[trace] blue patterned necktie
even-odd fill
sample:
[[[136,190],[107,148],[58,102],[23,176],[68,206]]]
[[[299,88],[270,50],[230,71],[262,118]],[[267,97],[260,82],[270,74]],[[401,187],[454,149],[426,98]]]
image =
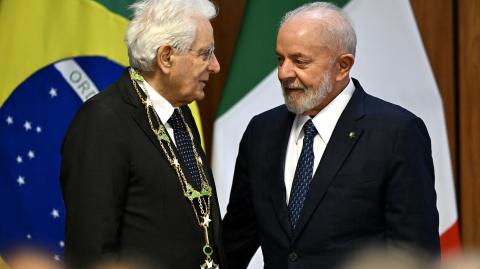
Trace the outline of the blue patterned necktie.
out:
[[[314,138],[317,133],[317,131],[311,119],[303,125],[304,136],[302,149],[296,168],[288,205],[290,220],[294,231],[300,217],[300,216],[313,174],[314,158],[313,144]]]
[[[197,166],[192,146],[192,141],[186,127],[184,122],[178,110],[179,109],[175,109],[173,114],[167,122],[172,126],[174,133],[174,138],[176,143],[176,147],[178,152],[180,156],[179,157],[188,170],[183,173],[190,173],[193,182],[190,182],[195,189],[200,190],[201,188],[201,181],[199,172]]]

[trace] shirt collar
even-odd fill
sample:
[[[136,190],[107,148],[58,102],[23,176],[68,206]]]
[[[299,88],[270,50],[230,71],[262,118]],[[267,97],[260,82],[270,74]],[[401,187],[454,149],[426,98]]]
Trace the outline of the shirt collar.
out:
[[[174,107],[162,96],[145,80],[143,80],[143,81],[139,83],[143,91],[146,92],[152,102],[152,104],[162,123],[165,125],[172,115],[173,115],[175,107]]]
[[[325,107],[313,118],[306,116],[302,114],[296,116],[293,125],[293,129],[295,137],[295,143],[299,143],[299,139],[303,138],[303,125],[310,119],[312,119],[312,122],[317,130],[322,140],[327,144],[332,134],[337,122],[352,96],[355,89],[354,85],[351,78],[345,89],[337,96]]]

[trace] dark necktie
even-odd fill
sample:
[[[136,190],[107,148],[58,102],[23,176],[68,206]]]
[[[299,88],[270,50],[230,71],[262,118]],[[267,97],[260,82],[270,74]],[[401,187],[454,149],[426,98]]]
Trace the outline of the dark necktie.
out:
[[[195,189],[200,190],[201,188],[201,181],[199,173],[197,166],[195,157],[192,146],[192,141],[186,127],[184,122],[178,110],[179,109],[175,109],[173,114],[167,122],[172,126],[174,133],[174,137],[176,144],[177,151],[180,155],[180,159],[186,167],[186,172],[184,169],[184,174],[189,173],[192,179],[192,182],[190,182]]]
[[[317,130],[310,119],[303,125],[304,136],[302,149],[296,168],[288,205],[290,220],[294,231],[300,216],[313,174],[314,158],[313,144],[315,135],[317,134]]]

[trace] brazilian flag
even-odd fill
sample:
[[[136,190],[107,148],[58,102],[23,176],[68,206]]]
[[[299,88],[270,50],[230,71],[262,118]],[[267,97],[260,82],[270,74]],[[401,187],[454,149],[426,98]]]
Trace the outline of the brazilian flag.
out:
[[[48,251],[54,260],[61,261],[63,256],[65,210],[60,190],[59,178],[60,162],[60,150],[63,137],[70,122],[82,103],[118,79],[128,63],[127,49],[123,41],[130,14],[128,7],[135,0],[0,0],[0,211],[0,256],[20,246],[33,245]],[[198,107],[191,106],[198,124]]]

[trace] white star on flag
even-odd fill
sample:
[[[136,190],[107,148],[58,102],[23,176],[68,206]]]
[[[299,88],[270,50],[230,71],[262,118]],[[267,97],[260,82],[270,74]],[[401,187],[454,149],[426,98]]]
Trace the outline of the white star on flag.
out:
[[[51,212],[52,217],[55,219],[60,217],[59,211],[57,209],[53,209]]]
[[[23,159],[19,154],[16,158],[16,162],[18,163],[22,163],[23,161]]]
[[[6,119],[7,124],[9,125],[13,124],[13,118],[10,116],[9,115]]]
[[[27,154],[29,158],[29,159],[33,159],[35,156],[35,155],[34,151],[30,150],[29,150]]]
[[[33,237],[29,234],[27,234],[26,237],[27,239],[31,239]]]
[[[64,241],[60,241],[59,244],[60,247],[63,248],[64,248],[64,245],[65,247]]]
[[[24,123],[24,127],[26,131],[28,131],[32,129],[31,122],[27,121]]]
[[[39,133],[43,132],[42,131],[42,128],[39,126],[36,127],[36,132]]]
[[[52,98],[56,97],[57,95],[57,89],[56,89],[52,87],[49,92],[49,94],[51,97]]]
[[[21,186],[25,184],[25,177],[24,177],[20,175],[17,179],[17,184],[18,182],[19,186]]]
[[[55,261],[59,262],[60,260],[60,256],[56,254],[55,254],[53,258]]]

